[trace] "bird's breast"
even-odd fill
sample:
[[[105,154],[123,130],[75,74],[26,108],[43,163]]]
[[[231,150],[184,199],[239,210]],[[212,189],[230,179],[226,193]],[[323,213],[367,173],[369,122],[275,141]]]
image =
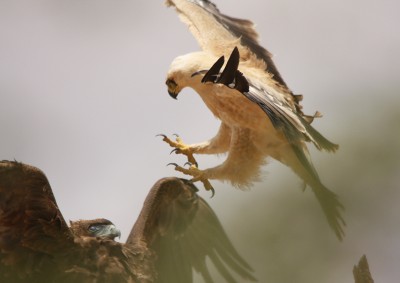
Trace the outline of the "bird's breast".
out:
[[[215,116],[226,124],[232,127],[249,128],[258,131],[274,130],[274,129],[269,119],[259,106],[246,98],[243,94],[236,90],[234,90],[222,85],[211,85],[205,84],[204,86],[196,90],[206,105]]]

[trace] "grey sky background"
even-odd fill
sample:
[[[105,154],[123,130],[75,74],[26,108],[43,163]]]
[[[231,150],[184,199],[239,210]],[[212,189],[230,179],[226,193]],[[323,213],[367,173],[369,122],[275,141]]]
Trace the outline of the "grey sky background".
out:
[[[179,133],[185,142],[198,142],[210,138],[216,133],[219,123],[192,90],[184,90],[176,101],[168,96],[164,82],[170,62],[178,55],[198,50],[198,45],[184,24],[180,22],[174,10],[165,8],[163,1],[47,0],[0,0],[0,159],[14,159],[39,167],[47,174],[64,218],[72,220],[102,217],[110,219],[121,229],[125,240],[139,212],[149,189],[160,177],[181,176],[165,165],[170,162],[185,163],[184,157],[169,154],[171,149],[154,135]],[[274,54],[276,65],[293,92],[304,94],[303,104],[305,113],[323,112],[324,116],[313,123],[316,128],[342,147],[335,156],[312,150],[314,162],[325,184],[339,194],[346,206],[347,236],[343,243],[338,243],[325,221],[316,200],[309,190],[303,193],[299,179],[287,168],[272,160],[265,168],[264,180],[246,193],[215,181],[216,196],[210,200],[208,192],[200,192],[215,210],[238,250],[253,265],[260,282],[352,282],[352,266],[366,252],[376,282],[396,282],[400,276],[400,224],[399,217],[400,129],[399,124],[400,52],[400,2],[393,0],[360,1],[329,0],[325,1],[252,0],[242,1],[214,0],[220,10],[228,15],[252,20],[256,24],[262,45]],[[202,169],[218,164],[225,158],[204,156],[197,159]]]

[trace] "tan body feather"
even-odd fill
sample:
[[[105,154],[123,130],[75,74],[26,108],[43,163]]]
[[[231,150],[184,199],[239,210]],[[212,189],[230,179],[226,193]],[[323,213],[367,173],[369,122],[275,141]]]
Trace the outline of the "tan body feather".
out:
[[[340,240],[343,236],[343,228],[344,222],[340,212],[343,207],[334,194],[322,184],[312,163],[305,142],[311,142],[319,149],[334,152],[339,146],[329,141],[310,125],[313,118],[319,116],[319,111],[313,116],[307,116],[302,112],[300,102],[302,96],[294,95],[283,80],[276,68],[269,52],[258,44],[257,35],[250,21],[231,18],[220,13],[214,4],[205,0],[170,0],[166,3],[175,7],[181,19],[187,24],[203,50],[178,57],[173,61],[167,75],[168,92],[175,98],[184,87],[193,88],[200,96],[206,105],[221,122],[220,130],[215,137],[205,142],[186,146],[192,153],[203,154],[211,154],[228,153],[227,159],[220,165],[201,171],[203,178],[227,181],[240,188],[246,188],[259,179],[261,167],[266,161],[266,157],[272,157],[288,166],[303,179],[305,183],[311,186],[325,213],[331,226]],[[220,56],[228,57],[236,47],[240,57],[238,69],[250,85],[248,91],[242,92],[228,85],[213,80],[202,83],[203,70],[209,70]]]

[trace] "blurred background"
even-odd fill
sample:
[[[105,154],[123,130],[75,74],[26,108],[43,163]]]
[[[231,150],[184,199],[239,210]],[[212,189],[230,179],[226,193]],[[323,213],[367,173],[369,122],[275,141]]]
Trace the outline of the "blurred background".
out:
[[[101,217],[111,219],[123,232],[122,242],[129,233],[150,187],[161,177],[182,175],[165,165],[170,162],[185,163],[184,157],[169,154],[171,148],[154,135],[179,133],[187,143],[203,141],[214,136],[219,124],[195,93],[186,88],[176,101],[169,97],[164,83],[166,72],[173,57],[200,49],[185,25],[180,22],[174,10],[165,8],[163,1],[47,0],[0,0],[0,159],[15,159],[41,168],[48,177],[61,210],[67,220],[87,219]],[[293,91],[304,95],[304,112],[310,114],[319,109],[325,116],[312,124],[332,141],[340,144],[340,150],[334,155],[310,150],[324,184],[339,195],[346,208],[347,234],[342,244],[334,237],[311,190],[302,191],[301,181],[286,167],[271,160],[264,170],[264,180],[245,193],[214,180],[216,196],[210,200],[210,194],[201,190],[201,194],[215,210],[235,246],[254,269],[259,282],[353,282],[352,269],[363,253],[367,255],[375,282],[396,282],[400,276],[400,191],[400,63],[399,2],[394,0],[328,0],[324,1],[252,0],[242,1],[214,0],[220,10],[228,15],[252,20],[256,25],[262,45],[271,51],[280,72]],[[206,168],[221,163],[225,158],[205,156],[198,159],[201,168]]]

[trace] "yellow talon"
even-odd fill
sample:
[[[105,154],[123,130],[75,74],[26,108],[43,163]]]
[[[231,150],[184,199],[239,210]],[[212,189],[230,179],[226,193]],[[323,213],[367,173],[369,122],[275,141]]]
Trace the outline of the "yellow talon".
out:
[[[176,134],[173,135],[176,137],[174,142],[173,140],[172,140],[165,135],[164,134],[160,134],[156,136],[162,136],[164,141],[174,148],[171,152],[171,153],[175,152],[177,154],[183,154],[187,156],[188,162],[197,166],[198,164],[193,155],[193,151],[190,148],[190,147],[183,143],[182,139]]]
[[[211,198],[215,195],[215,191],[213,187],[209,181],[208,179],[205,179],[200,181],[202,182],[204,186],[207,191],[211,191]]]
[[[211,196],[212,198],[215,194],[215,191],[209,180],[204,177],[204,173],[202,170],[198,169],[196,165],[186,161],[185,165],[189,164],[191,166],[187,169],[185,168],[180,166],[175,163],[170,163],[167,165],[173,165],[175,166],[175,170],[182,173],[193,177],[190,181],[191,182],[201,181],[202,182],[204,187],[207,191],[211,191],[212,195]]]

